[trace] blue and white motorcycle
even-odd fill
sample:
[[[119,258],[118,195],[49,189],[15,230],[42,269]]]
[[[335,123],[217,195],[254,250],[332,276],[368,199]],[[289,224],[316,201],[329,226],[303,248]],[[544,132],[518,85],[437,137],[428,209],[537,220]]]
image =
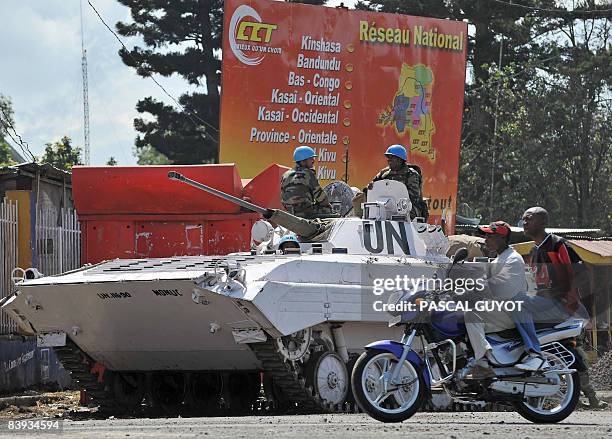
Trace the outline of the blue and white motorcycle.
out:
[[[525,355],[520,336],[515,329],[487,335],[494,351],[493,355],[501,364],[492,367],[493,374],[486,378],[474,378],[470,373],[471,349],[465,328],[458,313],[443,311],[420,311],[402,313],[397,324],[406,325],[402,341],[384,340],[369,344],[354,366],[351,379],[353,394],[361,409],[377,420],[384,422],[401,422],[415,414],[434,391],[445,391],[454,401],[471,404],[492,403],[511,406],[527,420],[538,423],[554,423],[563,420],[573,412],[579,400],[580,384],[578,373],[584,366],[575,351],[576,339],[583,330],[584,320],[571,319],[556,325],[539,329],[538,334],[543,354],[550,367],[529,373],[514,367]],[[414,303],[447,299],[447,293],[422,291],[409,296]]]

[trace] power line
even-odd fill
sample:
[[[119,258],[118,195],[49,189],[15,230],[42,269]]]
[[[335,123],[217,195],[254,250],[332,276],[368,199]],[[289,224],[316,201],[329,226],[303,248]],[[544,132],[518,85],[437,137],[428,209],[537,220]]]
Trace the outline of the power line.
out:
[[[27,159],[28,154],[32,159],[32,161],[36,162],[36,158],[30,150],[28,143],[24,141],[22,137],[18,134],[16,130],[10,121],[10,118],[5,112],[0,105],[0,109],[3,117],[0,117],[0,121],[4,129],[7,134],[15,144],[19,146]],[[13,134],[17,137],[17,141],[13,136]],[[12,135],[10,131],[13,131]]]
[[[553,9],[537,7],[519,4],[501,0],[492,0],[497,3],[520,8],[537,11],[547,12],[566,13],[570,14],[571,13],[587,14],[606,13],[612,12],[612,9],[577,9],[572,10],[562,9]]]
[[[198,125],[193,118],[194,117],[208,127],[218,134],[219,130],[189,110],[184,106],[173,96],[154,78],[153,74],[149,74],[148,77],[171,99],[188,115],[194,124]],[[90,0],[88,0],[88,3],[103,24],[113,35],[125,50],[129,57],[137,64],[141,65],[141,63],[132,56],[130,51],[113,29],[107,24]],[[214,142],[218,143],[218,139],[216,139],[206,131],[203,132]]]

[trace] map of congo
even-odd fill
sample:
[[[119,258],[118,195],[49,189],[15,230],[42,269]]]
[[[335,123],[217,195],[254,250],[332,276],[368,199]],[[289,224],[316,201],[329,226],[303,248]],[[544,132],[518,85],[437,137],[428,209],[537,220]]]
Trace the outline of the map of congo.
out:
[[[431,104],[432,89],[434,81],[433,73],[430,68],[422,64],[411,66],[403,63],[398,83],[398,89],[390,106],[380,113],[377,124],[382,127],[393,125],[399,136],[404,137],[408,132],[410,140],[410,151],[425,156],[431,161],[435,161],[435,151],[432,144],[432,136],[435,132],[435,125],[433,120]]]

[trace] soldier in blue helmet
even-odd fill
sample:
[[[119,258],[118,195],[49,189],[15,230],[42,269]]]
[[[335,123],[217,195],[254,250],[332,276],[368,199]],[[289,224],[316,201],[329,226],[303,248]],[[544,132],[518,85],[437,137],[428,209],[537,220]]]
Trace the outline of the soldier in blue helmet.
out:
[[[326,194],[322,189],[316,176],[314,169],[314,164],[316,155],[315,150],[307,146],[300,146],[294,150],[294,159],[296,166],[283,175],[281,181],[281,201],[284,207],[288,212],[300,217],[308,219],[332,216],[332,208]]]
[[[295,233],[288,233],[280,238],[278,245],[278,248],[283,254],[288,253],[300,253],[300,247],[299,242]]]
[[[428,208],[427,204],[422,197],[422,176],[419,166],[407,164],[407,151],[402,145],[396,144],[388,147],[385,153],[389,167],[384,168],[373,178],[372,183],[381,180],[395,180],[404,183],[407,188],[412,205],[412,209],[410,213],[410,218],[421,217],[427,220],[428,216]],[[353,202],[356,212],[360,211],[360,205],[364,198],[364,194],[357,194]],[[364,188],[363,193],[367,192],[367,188]],[[359,203],[359,209],[356,207]]]

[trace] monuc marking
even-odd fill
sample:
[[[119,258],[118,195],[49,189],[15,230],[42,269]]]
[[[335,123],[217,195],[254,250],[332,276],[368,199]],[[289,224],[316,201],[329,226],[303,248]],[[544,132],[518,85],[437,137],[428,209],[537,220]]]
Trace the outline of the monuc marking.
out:
[[[159,296],[182,296],[182,292],[181,294],[178,289],[171,289],[173,290],[167,289],[155,289],[151,291],[156,295]]]

